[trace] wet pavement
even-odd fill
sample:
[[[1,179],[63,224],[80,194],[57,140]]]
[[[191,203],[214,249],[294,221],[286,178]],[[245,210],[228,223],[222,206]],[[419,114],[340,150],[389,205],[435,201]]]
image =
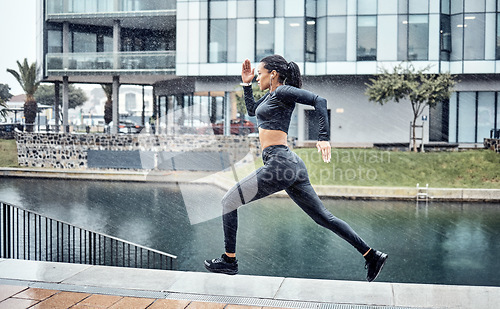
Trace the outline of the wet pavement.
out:
[[[500,287],[462,286],[411,284],[398,283],[303,279],[279,277],[253,276],[241,275],[231,276],[208,273],[141,269],[6,259],[0,259],[0,308],[189,308],[336,308],[342,309],[443,308],[497,308],[500,301]]]

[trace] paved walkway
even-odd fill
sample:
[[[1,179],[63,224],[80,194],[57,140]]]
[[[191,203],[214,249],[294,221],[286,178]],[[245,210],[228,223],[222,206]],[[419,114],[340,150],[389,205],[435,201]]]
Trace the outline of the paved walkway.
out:
[[[232,309],[255,308],[295,308],[378,309],[407,308],[469,308],[492,309],[497,308],[500,301],[500,287],[455,286],[433,285],[325,280],[240,275],[232,276],[208,273],[139,269],[6,259],[0,259],[0,308],[180,308],[223,308]]]

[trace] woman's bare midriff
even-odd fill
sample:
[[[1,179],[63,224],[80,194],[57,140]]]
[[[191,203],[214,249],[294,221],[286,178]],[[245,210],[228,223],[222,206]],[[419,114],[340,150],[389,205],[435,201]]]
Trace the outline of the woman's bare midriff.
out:
[[[287,135],[285,132],[278,130],[271,130],[259,128],[259,138],[261,145],[262,149],[264,149],[270,146],[277,145],[287,145]]]

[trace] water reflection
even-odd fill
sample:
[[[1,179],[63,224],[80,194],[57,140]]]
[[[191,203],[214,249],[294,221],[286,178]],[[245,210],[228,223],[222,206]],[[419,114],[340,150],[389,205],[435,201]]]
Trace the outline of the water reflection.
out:
[[[178,186],[173,184],[75,181],[0,178],[0,200],[30,209],[63,221],[177,255],[179,270],[204,271],[202,259],[218,256],[223,250],[223,238],[219,204],[224,192],[211,186],[200,185]],[[325,205],[332,213],[348,222],[370,245],[389,253],[389,260],[378,280],[400,282],[479,285],[500,285],[498,274],[500,267],[500,208],[498,204],[464,203],[433,203],[416,205],[412,202],[325,200]],[[349,280],[363,280],[365,276],[363,259],[352,247],[326,229],[319,227],[289,199],[269,198],[241,207],[237,251],[240,262],[240,273],[245,274]]]

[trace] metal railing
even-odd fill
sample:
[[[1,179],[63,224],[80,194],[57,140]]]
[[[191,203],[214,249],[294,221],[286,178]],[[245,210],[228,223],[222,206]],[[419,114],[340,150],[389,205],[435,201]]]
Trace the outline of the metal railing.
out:
[[[34,212],[0,201],[0,258],[9,258],[42,261],[60,262],[84,264],[156,269],[176,270],[177,266],[177,256],[135,244],[115,237],[77,227],[77,226],[44,216]]]
[[[139,72],[143,73],[158,74],[175,74],[176,51],[150,51],[148,52],[119,52],[115,53],[111,52],[87,53],[48,53],[46,56],[46,64],[47,72],[51,74],[61,74],[66,75],[69,73],[122,73],[126,72],[135,73]]]

